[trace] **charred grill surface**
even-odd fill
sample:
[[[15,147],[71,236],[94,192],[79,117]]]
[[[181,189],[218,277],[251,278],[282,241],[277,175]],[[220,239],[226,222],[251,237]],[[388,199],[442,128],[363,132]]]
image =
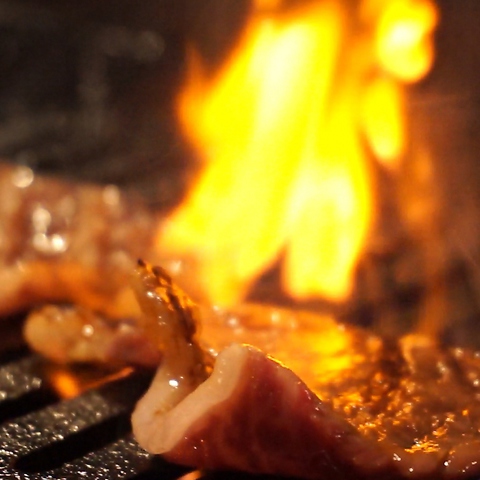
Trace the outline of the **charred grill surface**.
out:
[[[0,442],[2,446],[0,461],[0,478],[136,478],[155,467],[158,475],[163,470],[172,472],[172,468],[155,461],[151,456],[142,451],[130,436],[129,415],[138,395],[149,380],[141,375],[134,375],[106,384],[67,401],[59,401],[41,374],[41,360],[35,356],[28,356],[20,360],[8,363],[0,368],[0,412],[3,422],[0,428]]]

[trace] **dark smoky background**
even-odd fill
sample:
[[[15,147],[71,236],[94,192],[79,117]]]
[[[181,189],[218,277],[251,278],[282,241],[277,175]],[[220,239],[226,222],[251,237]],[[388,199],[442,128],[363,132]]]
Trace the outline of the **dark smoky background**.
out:
[[[410,97],[410,113],[412,121],[413,135],[427,145],[433,161],[437,200],[436,213],[439,224],[436,232],[425,241],[424,249],[437,250],[435,270],[439,280],[430,282],[433,286],[432,295],[443,295],[447,299],[435,308],[442,310],[447,323],[447,335],[455,342],[480,346],[473,333],[479,330],[480,274],[480,157],[480,25],[477,20],[480,16],[480,2],[473,0],[437,0],[441,16],[436,35],[436,60],[430,75],[420,84],[412,89]]]
[[[0,154],[9,161],[30,165],[40,172],[52,172],[88,181],[111,182],[138,189],[157,205],[168,206],[180,196],[188,173],[186,168],[190,154],[180,136],[175,119],[174,102],[183,77],[185,64],[184,58],[187,39],[195,41],[207,52],[210,63],[215,63],[227,50],[243,20],[247,4],[241,1],[147,0],[140,2],[134,0],[66,2],[56,0],[0,1]]]
[[[0,1],[0,154],[5,160],[31,166],[38,172],[55,174],[80,180],[117,184],[140,191],[155,207],[170,209],[181,198],[195,169],[194,155],[183,140],[175,118],[175,100],[185,72],[185,45],[191,40],[199,47],[212,71],[228,53],[245,21],[250,4],[247,0],[131,0],[66,2],[59,0]],[[432,213],[439,221],[430,229],[425,227],[416,237],[399,227],[398,211],[385,207],[381,238],[371,249],[359,268],[357,288],[352,302],[339,312],[346,317],[361,318],[361,323],[376,325],[385,333],[414,328],[423,308],[449,318],[445,335],[455,342],[472,343],[471,328],[477,328],[480,311],[480,163],[478,159],[480,144],[480,4],[477,0],[437,0],[441,18],[436,34],[436,62],[428,78],[409,90],[408,102],[413,138],[428,146],[435,164],[435,197]],[[264,299],[281,296],[277,267],[263,277],[252,296]],[[402,195],[416,195],[419,199],[432,195],[431,188],[411,180],[407,170],[404,189],[398,188],[396,201],[402,202]],[[318,308],[320,302],[306,302],[304,306]],[[388,192],[391,180],[386,174],[383,179]]]

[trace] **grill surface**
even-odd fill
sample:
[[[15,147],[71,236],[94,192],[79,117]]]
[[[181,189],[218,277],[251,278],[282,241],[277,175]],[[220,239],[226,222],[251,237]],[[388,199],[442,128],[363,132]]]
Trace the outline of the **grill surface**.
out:
[[[10,362],[0,368],[0,417],[3,422],[0,428],[0,478],[46,479],[73,478],[121,479],[176,478],[186,472],[182,468],[172,466],[142,451],[132,438],[129,425],[129,415],[136,400],[145,387],[148,380],[144,375],[134,374],[90,390],[70,400],[58,401],[41,373],[42,361],[37,356],[29,355],[19,360]]]

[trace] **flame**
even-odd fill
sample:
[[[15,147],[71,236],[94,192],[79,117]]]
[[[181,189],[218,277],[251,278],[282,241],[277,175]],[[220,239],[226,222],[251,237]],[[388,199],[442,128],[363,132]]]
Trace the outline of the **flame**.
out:
[[[281,0],[258,0],[238,46],[215,78],[209,80],[203,72],[198,55],[192,54],[190,74],[179,101],[180,116],[186,135],[199,151],[205,162],[203,172],[186,199],[159,233],[159,248],[167,254],[194,257],[208,295],[214,303],[230,304],[242,299],[254,279],[283,255],[284,259],[283,282],[286,289],[297,298],[319,295],[338,300],[346,298],[351,291],[355,267],[375,217],[375,202],[370,159],[372,155],[389,168],[396,168],[404,155],[406,142],[402,83],[418,80],[429,70],[433,57],[431,33],[437,21],[437,13],[431,1],[399,0],[364,0],[357,3],[327,0],[287,8]]]
[[[64,365],[51,363],[46,366],[45,374],[49,384],[55,393],[62,399],[68,399],[77,397],[82,393],[90,389],[96,388],[109,382],[128,376],[132,372],[132,368],[128,367],[115,371],[105,371],[97,367],[93,368],[83,368],[80,366],[75,367]]]

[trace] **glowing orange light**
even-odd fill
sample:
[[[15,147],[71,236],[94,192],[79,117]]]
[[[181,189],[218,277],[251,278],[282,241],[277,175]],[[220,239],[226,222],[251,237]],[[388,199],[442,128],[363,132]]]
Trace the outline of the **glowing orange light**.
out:
[[[75,398],[83,392],[119,378],[122,378],[132,373],[132,369],[128,367],[114,372],[110,372],[98,370],[98,368],[82,370],[73,370],[66,366],[51,364],[46,371],[48,379],[52,387],[58,396],[63,399]]]
[[[433,61],[433,47],[432,32],[437,22],[437,13],[433,4],[429,1],[417,0],[391,0],[386,6],[380,17],[377,32],[376,44],[378,56],[383,68],[403,81],[410,82],[416,81],[425,75],[430,68]]]
[[[366,87],[365,91],[363,108],[362,113],[362,121],[364,132],[368,139],[369,144],[379,160],[386,165],[394,168],[404,152],[405,142],[403,102],[403,93],[397,83],[389,77],[383,77],[374,80]]]
[[[179,112],[187,136],[200,151],[205,161],[203,173],[186,199],[159,234],[159,248],[168,254],[194,257],[210,300],[228,305],[241,299],[254,279],[284,253],[283,284],[296,297],[320,295],[337,300],[344,299],[350,292],[356,263],[369,232],[375,213],[370,173],[365,151],[365,142],[377,158],[394,167],[403,154],[405,140],[401,89],[397,80],[411,81],[423,75],[431,63],[430,34],[436,20],[435,11],[429,1],[365,0],[355,9],[361,31],[350,31],[352,6],[346,2],[329,0],[314,2],[287,11],[280,1],[258,0],[253,14],[235,51],[214,80],[209,82],[204,79],[199,58],[194,56],[188,81],[179,101]]]
[[[255,0],[255,6],[257,10],[266,10],[278,8],[281,6],[283,0]]]
[[[62,371],[59,369],[52,374],[51,380],[55,390],[60,397],[64,399],[73,398],[77,396],[82,392],[82,388],[79,381],[75,376],[70,373],[66,371]]]

